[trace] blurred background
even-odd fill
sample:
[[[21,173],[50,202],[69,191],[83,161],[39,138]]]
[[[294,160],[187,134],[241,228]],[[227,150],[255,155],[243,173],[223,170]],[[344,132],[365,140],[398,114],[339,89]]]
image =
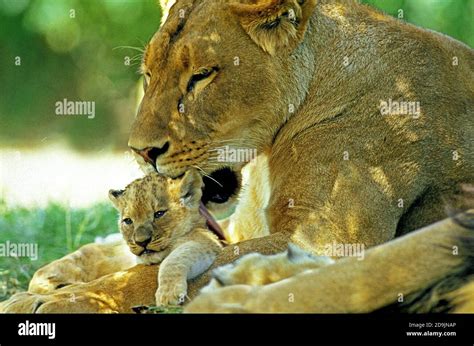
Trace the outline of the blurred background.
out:
[[[83,244],[116,231],[116,213],[106,200],[108,189],[122,187],[140,174],[134,162],[127,152],[127,137],[140,95],[140,78],[138,71],[143,47],[159,26],[161,16],[157,0],[0,0],[0,242],[32,242],[39,245],[39,260],[17,257],[0,257],[0,300],[25,287],[32,274],[39,266],[76,249]],[[474,0],[368,0],[363,1],[414,24],[441,32],[474,46]],[[56,114],[56,103],[65,99],[72,101],[89,101],[95,103],[95,115],[92,119],[84,115],[62,116]]]
[[[0,81],[2,86],[0,109],[1,120],[0,135],[0,145],[17,148],[44,146],[59,141],[76,150],[84,151],[111,150],[125,150],[129,125],[133,117],[136,97],[137,71],[140,62],[141,50],[158,27],[160,20],[160,11],[155,0],[0,0]],[[400,9],[406,21],[442,32],[474,46],[474,0],[370,0],[365,2],[380,8],[397,17]],[[91,120],[84,117],[59,117],[54,114],[54,103],[65,98],[72,100],[90,100],[96,102],[96,117]],[[21,65],[15,65],[15,57],[21,58]]]

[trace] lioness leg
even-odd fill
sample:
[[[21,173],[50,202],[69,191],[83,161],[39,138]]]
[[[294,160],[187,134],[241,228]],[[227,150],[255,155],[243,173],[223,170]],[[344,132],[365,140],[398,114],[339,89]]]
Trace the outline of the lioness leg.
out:
[[[28,292],[44,294],[69,285],[77,283],[86,283],[108,274],[128,269],[136,264],[136,258],[129,250],[126,244],[121,238],[101,244],[97,243],[88,244],[69,254],[44,266],[35,272],[29,284]]]
[[[211,273],[217,285],[234,285],[238,284],[255,285],[264,285],[282,280],[300,273],[306,270],[319,268],[334,263],[334,260],[326,256],[315,256],[302,250],[293,244],[289,244],[287,251],[273,255],[263,255],[259,253],[253,253],[246,255],[234,262],[217,268]]]
[[[331,265],[305,272],[277,283],[264,286],[235,285],[206,291],[187,306],[186,311],[193,312],[314,312],[320,313],[349,312],[355,313],[370,312],[395,302],[403,302],[408,295],[424,290],[450,275],[461,274],[471,263],[474,253],[474,233],[448,219],[395,240],[368,250],[363,261],[359,261],[355,258],[348,258],[337,261]],[[472,284],[464,289],[453,292],[454,299],[462,300],[464,305],[455,311],[467,312],[469,305],[465,303],[464,298],[472,296]]]
[[[76,284],[45,294],[20,293],[13,296],[7,301],[0,303],[0,312],[7,313],[132,313],[132,307],[139,305],[153,305],[155,292],[157,288],[156,278],[159,266],[138,265],[125,271],[107,275],[88,283]]]
[[[11,313],[131,313],[134,306],[143,305],[154,305],[157,286],[158,265],[147,266],[143,265],[138,265],[130,269],[101,277],[88,283],[71,285],[44,295],[28,293],[21,293],[13,296],[7,301],[0,303],[0,312]],[[266,237],[250,240],[224,248],[210,269],[235,261],[241,256],[255,251],[265,254],[273,254],[283,251],[287,248],[289,234],[277,233]],[[208,283],[211,278],[211,269],[207,272],[188,283],[188,295],[191,299],[198,294],[200,289]]]

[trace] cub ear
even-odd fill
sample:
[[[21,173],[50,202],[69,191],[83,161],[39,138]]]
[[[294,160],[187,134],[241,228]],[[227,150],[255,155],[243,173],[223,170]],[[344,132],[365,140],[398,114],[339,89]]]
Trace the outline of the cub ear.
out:
[[[275,53],[281,49],[286,49],[293,50],[302,40],[307,28],[308,22],[317,4],[317,0],[239,0],[231,5],[233,12],[238,16],[242,26],[253,40],[265,51],[271,55],[275,55]]]
[[[160,5],[162,14],[161,21],[161,25],[163,25],[168,17],[169,11],[174,4],[175,4],[177,0],[160,0]]]
[[[201,176],[196,170],[192,169],[187,171],[180,179],[179,184],[179,192],[180,198],[182,203],[189,206],[198,204],[202,196],[202,186],[203,182]]]
[[[119,203],[119,199],[123,194],[126,191],[122,190],[115,190],[111,189],[110,191],[109,189],[109,195],[108,193],[109,198],[115,207],[118,208]]]

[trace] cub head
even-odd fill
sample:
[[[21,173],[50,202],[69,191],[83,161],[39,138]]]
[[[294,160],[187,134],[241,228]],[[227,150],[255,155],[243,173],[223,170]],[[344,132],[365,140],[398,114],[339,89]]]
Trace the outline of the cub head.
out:
[[[145,263],[159,263],[167,256],[170,251],[169,247],[179,238],[185,235],[198,226],[205,227],[205,219],[199,214],[199,208],[201,196],[202,180],[199,174],[194,170],[189,170],[181,177],[174,179],[168,178],[156,173],[152,173],[140,179],[135,180],[123,190],[109,190],[109,198],[120,213],[119,225],[122,234],[133,254],[140,257]]]
[[[245,163],[269,146],[275,134],[288,118],[292,107],[298,107],[305,97],[305,85],[299,80],[301,68],[294,65],[302,61],[291,55],[303,40],[311,16],[316,5],[316,0],[162,0],[165,16],[165,21],[146,47],[142,66],[145,93],[131,131],[129,145],[135,153],[138,161],[146,172],[157,171],[169,177],[177,177],[191,167],[200,167],[210,178],[204,177],[206,184],[203,195],[209,203],[224,204],[237,194],[240,184],[239,170]]]

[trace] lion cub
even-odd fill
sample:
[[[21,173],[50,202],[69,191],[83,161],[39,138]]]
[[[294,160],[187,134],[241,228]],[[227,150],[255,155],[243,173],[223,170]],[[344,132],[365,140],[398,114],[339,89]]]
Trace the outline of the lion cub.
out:
[[[202,194],[202,180],[197,171],[191,170],[181,177],[176,179],[167,178],[155,173],[150,174],[134,181],[123,190],[109,190],[109,197],[120,213],[119,223],[121,232],[131,251],[145,263],[150,264],[161,263],[158,276],[158,289],[156,293],[156,305],[176,305],[184,302],[187,290],[187,281],[199,275],[208,269],[214,261],[222,246],[217,237],[206,228],[206,221],[199,211],[200,202]]]

